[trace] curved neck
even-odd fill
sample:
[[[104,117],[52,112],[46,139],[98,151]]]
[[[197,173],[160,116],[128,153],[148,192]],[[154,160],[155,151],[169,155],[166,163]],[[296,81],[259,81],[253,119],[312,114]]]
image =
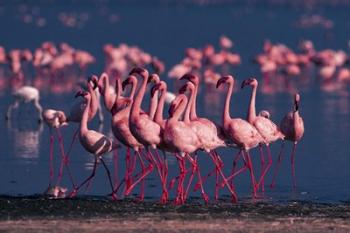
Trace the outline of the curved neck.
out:
[[[88,123],[89,114],[91,99],[91,97],[87,99],[87,103],[83,113],[82,118],[80,124],[80,134],[83,134],[88,131],[87,123]]]
[[[115,89],[116,97],[117,98],[119,98],[121,95],[122,90],[122,86],[121,81],[119,77],[116,77]]]
[[[191,103],[190,119],[192,120],[196,120],[198,117],[197,118],[196,107],[196,103],[198,91],[199,86],[197,83],[195,86],[194,93],[194,97],[192,105]]]
[[[152,98],[151,96],[151,99],[149,107],[149,116],[151,119],[155,119],[154,118],[156,111],[158,103],[158,89],[154,94]]]
[[[97,111],[98,107],[98,101],[95,90],[89,85],[91,84],[88,84],[88,91],[90,95],[91,101],[89,103],[89,108],[90,116],[91,116]]]
[[[103,96],[104,102],[104,104],[108,111],[110,111],[113,106],[113,101],[112,97],[109,92],[109,80],[108,76],[104,75],[101,78],[103,84],[101,88],[102,89],[102,93],[100,92]]]
[[[154,120],[157,124],[161,125],[163,121],[163,114],[165,99],[166,94],[167,90],[167,88],[164,88],[161,92],[161,94],[156,111],[155,115]]]
[[[248,110],[247,116],[247,120],[249,123],[253,123],[256,117],[256,109],[255,105],[256,99],[257,85],[254,85],[252,89],[252,92],[250,100],[250,104]]]
[[[187,102],[187,98],[182,98],[180,103],[179,105],[173,114],[174,115],[170,118],[173,119],[171,120],[178,121],[185,109],[188,101]]]
[[[193,105],[194,105],[193,103],[195,99],[195,88],[193,89],[190,88],[190,96],[187,107],[185,113],[184,118],[184,122],[186,123],[190,123],[190,112],[193,111]],[[192,121],[192,118],[191,119]]]
[[[135,117],[140,115],[140,111],[142,102],[146,89],[147,85],[147,81],[148,77],[146,76],[142,76],[143,80],[140,88],[132,105],[131,110],[131,117]]]
[[[231,119],[230,114],[230,106],[231,98],[233,90],[233,82],[232,84],[230,81],[229,86],[227,93],[224,107],[223,118],[223,125]]]

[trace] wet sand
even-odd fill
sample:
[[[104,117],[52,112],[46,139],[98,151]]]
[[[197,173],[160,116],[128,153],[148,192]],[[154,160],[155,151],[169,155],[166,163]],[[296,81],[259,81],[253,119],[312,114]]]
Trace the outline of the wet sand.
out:
[[[155,202],[149,201],[141,203],[130,200],[114,201],[92,197],[69,199],[54,200],[41,197],[23,197],[19,198],[2,196],[0,200],[0,232],[75,232],[79,231],[90,232],[187,232],[315,232],[350,232],[350,203],[330,204],[325,204],[305,202],[296,202],[280,203],[243,201],[237,204],[232,204],[227,200],[222,200],[218,203],[203,205],[197,200],[191,200],[189,204],[178,206],[172,204],[166,205],[161,205]]]

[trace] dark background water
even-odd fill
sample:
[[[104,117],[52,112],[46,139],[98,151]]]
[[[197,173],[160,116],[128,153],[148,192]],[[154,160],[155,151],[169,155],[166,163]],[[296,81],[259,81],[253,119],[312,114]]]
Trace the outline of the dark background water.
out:
[[[32,50],[47,40],[59,43],[63,41],[90,52],[97,58],[97,63],[89,67],[89,73],[102,73],[104,61],[102,46],[106,43],[118,44],[122,42],[140,47],[146,51],[157,56],[165,62],[167,69],[180,61],[186,47],[202,47],[208,43],[216,44],[220,35],[224,34],[233,39],[235,43],[234,50],[242,56],[242,64],[234,69],[233,73],[238,80],[242,80],[252,75],[261,78],[258,67],[250,61],[261,49],[264,40],[268,38],[274,42],[283,42],[295,50],[300,39],[311,39],[317,49],[333,48],[347,50],[347,42],[349,38],[350,21],[348,5],[331,6],[322,4],[311,7],[303,4],[281,4],[238,2],[218,4],[201,4],[154,1],[148,2],[135,1],[130,3],[120,2],[91,1],[87,2],[71,1],[30,2],[26,6],[35,11],[37,16],[46,19],[45,27],[37,27],[34,23],[26,24],[22,21],[20,12],[21,2],[0,1],[0,42],[6,49],[17,48],[28,48]],[[293,199],[333,202],[348,200],[350,193],[350,152],[347,142],[350,137],[349,114],[349,99],[346,88],[341,92],[325,92],[315,75],[308,75],[310,81],[307,85],[298,84],[292,92],[298,89],[302,96],[301,113],[304,119],[306,131],[303,139],[297,149],[296,162],[297,190],[293,192],[291,186],[289,155],[291,147],[287,147],[285,158],[274,191],[267,188],[266,197],[277,201]],[[49,132],[45,125],[41,128],[36,125],[30,115],[24,116],[18,112],[11,127],[7,127],[4,120],[0,125],[0,152],[0,194],[21,195],[40,193],[46,189],[49,177],[48,171],[49,151]],[[279,122],[287,111],[291,109],[291,93],[286,92],[270,95],[259,93],[256,108],[269,110],[274,121]],[[204,86],[201,90],[198,106],[200,115],[219,121],[223,104],[222,93],[216,90],[209,92]],[[84,151],[80,144],[76,143],[71,154],[71,166],[76,180],[81,181],[89,174],[94,158]],[[302,15],[310,15],[316,13],[334,21],[334,27],[330,29],[315,27],[306,29],[295,26]],[[44,108],[56,108],[68,111],[74,94],[59,95],[42,93],[41,102]],[[245,117],[250,93],[247,89],[234,94],[231,106],[231,112],[233,116]],[[58,19],[58,15],[63,12],[76,13],[85,13],[90,17],[78,27],[71,28],[63,26]],[[101,167],[88,194],[103,195],[109,192],[107,180]],[[146,195],[150,197],[158,197],[161,192],[158,180],[154,172],[147,182]],[[249,175],[245,174],[236,179],[237,190],[240,197],[249,197]],[[0,112],[4,114],[12,100],[9,88],[1,94]],[[232,149],[220,149],[219,152],[228,168],[236,151]],[[62,130],[67,148],[77,126],[73,124]],[[203,175],[213,166],[205,154],[200,154],[201,167]],[[124,174],[124,150],[119,155],[119,178]],[[169,156],[171,177],[177,174],[176,161]],[[214,182],[211,178],[205,189],[213,196]],[[280,143],[276,143],[271,146],[275,162]],[[103,126],[105,132],[111,134],[108,116]],[[254,149],[253,156],[254,164],[258,168],[259,163],[258,153]],[[96,120],[88,126],[94,130],[99,127]],[[56,143],[56,171],[59,163],[58,148]],[[108,164],[112,167],[112,155],[107,155]],[[164,75],[162,77],[172,87],[173,82]],[[22,108],[21,113],[31,112],[31,109]],[[70,185],[66,176],[63,184]],[[116,16],[116,23],[110,20]],[[271,180],[271,172],[266,179]]]

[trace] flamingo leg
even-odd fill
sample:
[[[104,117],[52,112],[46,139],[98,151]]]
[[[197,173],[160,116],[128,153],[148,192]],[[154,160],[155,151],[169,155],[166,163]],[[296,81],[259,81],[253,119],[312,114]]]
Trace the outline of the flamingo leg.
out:
[[[192,170],[195,170],[197,173],[198,178],[201,189],[201,191],[202,197],[206,204],[208,204],[209,200],[209,198],[207,194],[205,193],[202,181],[199,167],[197,161],[197,156],[194,160],[188,153],[187,156],[192,165]]]
[[[175,154],[175,155],[177,158],[179,166],[180,172],[178,180],[177,195],[176,199],[175,200],[175,204],[180,204],[184,203],[184,186],[183,188],[184,183],[184,179],[186,175],[186,170],[185,159],[182,157]]]
[[[279,169],[281,165],[283,154],[284,147],[285,145],[285,141],[282,141],[281,147],[278,158],[277,164],[275,168],[273,177],[272,181],[270,185],[270,188],[274,188],[275,186],[277,174]]]
[[[113,151],[113,165],[114,169],[113,170],[113,174],[114,186],[116,186],[118,182],[118,153],[117,149]]]
[[[233,202],[237,202],[238,198],[237,195],[233,189],[228,182],[225,176],[224,175],[222,170],[220,166],[217,161],[221,161],[221,160],[220,156],[215,152],[217,151],[213,151],[212,155],[210,152],[209,154],[215,164],[216,164],[218,171],[220,174],[223,180],[226,185],[232,196]]]
[[[103,159],[104,158],[99,157],[101,158],[99,158],[102,163],[102,164],[105,169],[106,173],[108,177],[109,182],[112,192],[112,199],[115,200],[117,199],[117,195],[116,197],[115,193],[113,193],[114,189],[113,184],[111,177],[110,171],[109,170]]]
[[[145,167],[144,162],[139,151],[136,152],[136,153],[140,162],[141,166],[141,172],[143,175],[146,171],[146,165]],[[145,181],[143,178],[141,181],[141,188],[139,200],[142,201],[144,200],[144,191]],[[135,163],[134,161],[134,165],[135,167]]]
[[[296,189],[296,184],[295,169],[295,154],[297,142],[294,142],[291,156],[291,165],[292,175],[293,185],[293,189]]]
[[[266,147],[268,154],[268,163],[266,167],[261,175],[261,176],[258,183],[257,184],[256,189],[258,190],[261,184],[262,192],[264,192],[264,188],[263,184],[264,178],[266,175],[268,171],[272,164],[272,158],[270,148],[268,144],[267,143]]]
[[[236,154],[234,159],[233,162],[231,173],[232,179],[230,183],[231,187],[233,187],[233,178],[234,178],[233,174],[235,174],[235,170],[237,165],[237,163],[242,155],[242,150],[238,150],[240,151]],[[228,180],[230,180],[229,178]]]
[[[263,191],[264,193],[264,185],[265,187],[264,178],[264,174],[263,176],[265,164],[265,160],[263,152],[263,149],[261,144],[259,144],[260,161],[261,167],[260,172],[260,176],[259,180],[261,180],[262,193]]]
[[[131,148],[127,147],[127,150],[125,158],[126,169],[125,173],[125,177],[126,189],[129,189],[131,185],[130,172],[130,149]]]
[[[243,156],[243,158],[247,161],[245,161],[248,166],[248,168],[250,172],[251,182],[253,190],[253,196],[255,199],[256,195],[256,182],[255,178],[252,164],[250,156],[249,151],[245,150]]]
[[[68,164],[69,160],[69,156],[72,149],[73,145],[76,140],[78,136],[79,131],[79,127],[75,132],[72,139],[70,146],[68,150],[65,158],[66,158],[65,164]]]
[[[86,183],[91,181],[95,175],[97,166],[97,158],[95,155],[95,159],[93,169],[91,175],[80,184],[79,186],[75,187],[73,191],[70,195],[70,197],[75,197],[78,192],[81,188],[81,187],[85,185]]]
[[[54,137],[52,133],[51,132],[51,128],[50,131],[50,139],[49,160],[49,188],[51,187],[53,180],[54,173],[53,158],[54,141]]]
[[[161,203],[165,204],[168,200],[169,194],[166,188],[168,173],[168,164],[166,155],[164,151],[162,151],[163,153],[163,180],[165,188],[163,186],[163,191],[166,190],[166,192],[163,192],[162,195],[161,199]]]

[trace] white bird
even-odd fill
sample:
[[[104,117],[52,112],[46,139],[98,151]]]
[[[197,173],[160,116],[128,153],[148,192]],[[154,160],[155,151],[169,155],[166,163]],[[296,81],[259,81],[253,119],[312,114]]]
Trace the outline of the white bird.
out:
[[[26,103],[33,102],[35,107],[38,111],[39,115],[39,120],[38,118],[39,124],[42,120],[42,107],[39,102],[40,97],[39,90],[34,87],[30,86],[24,86],[20,88],[13,92],[13,96],[15,97],[15,102],[9,106],[6,116],[6,120],[9,120],[11,117],[12,110],[18,108],[19,104],[22,103]]]

